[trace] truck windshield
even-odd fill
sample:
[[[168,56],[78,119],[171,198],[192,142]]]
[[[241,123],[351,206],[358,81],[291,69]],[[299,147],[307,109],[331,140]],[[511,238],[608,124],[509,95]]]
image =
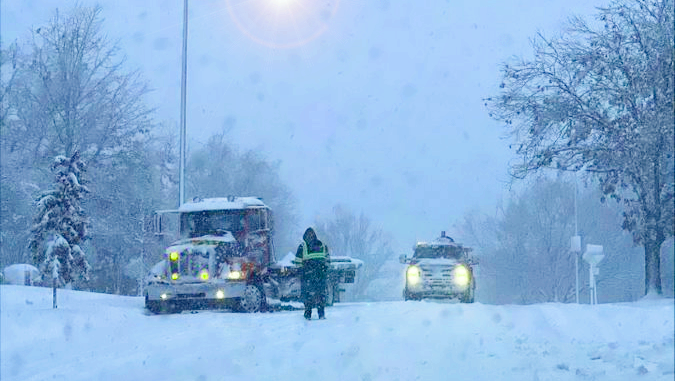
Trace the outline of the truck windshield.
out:
[[[419,246],[415,249],[414,258],[437,258],[458,259],[460,258],[462,251],[460,247],[442,245],[444,246]]]
[[[226,231],[230,232],[234,235],[243,230],[243,226],[244,212],[240,210],[228,210],[226,211],[204,211],[189,213],[185,213],[181,215],[181,236],[191,238],[206,235],[216,235],[221,234]]]

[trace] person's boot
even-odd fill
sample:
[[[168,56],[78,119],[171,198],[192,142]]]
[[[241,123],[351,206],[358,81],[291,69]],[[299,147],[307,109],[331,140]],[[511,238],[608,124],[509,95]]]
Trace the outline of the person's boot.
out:
[[[319,319],[325,319],[325,311],[323,306],[321,306],[317,308],[318,312]]]
[[[304,313],[304,318],[308,320],[311,320],[311,313],[312,313],[311,309],[306,309]]]

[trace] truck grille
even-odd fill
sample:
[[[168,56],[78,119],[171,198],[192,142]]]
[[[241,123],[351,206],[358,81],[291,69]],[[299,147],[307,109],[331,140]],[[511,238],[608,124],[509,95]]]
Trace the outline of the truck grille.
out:
[[[186,253],[181,256],[180,265],[180,272],[181,276],[186,276],[198,278],[202,270],[208,270],[209,266],[209,260],[208,256],[205,256],[198,252],[192,253]]]
[[[446,266],[432,265],[422,265],[420,266],[422,278],[425,284],[427,284],[431,286],[448,287],[452,286],[453,275],[452,273],[453,267]]]
[[[206,296],[207,295],[203,292],[199,293],[184,293],[176,294],[175,297],[177,299],[182,299],[201,298],[205,298]]]

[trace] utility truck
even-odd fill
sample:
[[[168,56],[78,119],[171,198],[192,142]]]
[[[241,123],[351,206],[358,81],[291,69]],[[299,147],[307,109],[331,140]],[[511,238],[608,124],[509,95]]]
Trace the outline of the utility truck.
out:
[[[144,290],[145,304],[151,313],[168,313],[191,309],[228,308],[243,312],[257,312],[266,310],[268,299],[283,301],[300,301],[300,270],[292,261],[291,252],[281,261],[276,260],[273,241],[273,222],[272,211],[259,197],[196,198],[181,205],[177,210],[161,211],[160,215],[167,213],[178,213],[179,238],[164,249],[164,259],[151,268]],[[339,301],[342,284],[354,282],[357,269],[364,265],[360,260],[347,257],[333,256],[329,266],[327,298],[328,304]]]
[[[470,254],[472,249],[457,243],[443,231],[440,237],[431,242],[418,242],[413,248],[413,257],[400,256],[400,263],[408,265],[406,269],[406,281],[403,296],[405,300],[420,300],[428,298],[456,299],[464,303],[473,303],[475,290],[474,267],[478,262]]]

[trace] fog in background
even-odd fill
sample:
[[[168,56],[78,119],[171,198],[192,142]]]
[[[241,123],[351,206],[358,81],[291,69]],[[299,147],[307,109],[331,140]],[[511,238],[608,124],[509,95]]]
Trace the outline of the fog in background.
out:
[[[513,157],[501,126],[489,118],[482,99],[496,93],[499,82],[499,63],[514,56],[528,57],[531,53],[528,40],[538,31],[555,36],[570,14],[592,15],[596,1],[429,1],[421,2],[375,1],[336,1],[309,4],[291,14],[264,8],[279,17],[269,19],[258,7],[278,6],[260,1],[191,0],[188,48],[187,125],[190,151],[201,147],[211,135],[225,131],[232,144],[242,149],[256,149],[271,161],[280,161],[281,175],[296,196],[299,219],[298,234],[307,225],[327,215],[338,202],[370,219],[393,237],[392,246],[398,252],[408,252],[416,240],[430,240],[453,225],[468,210],[492,211],[500,198],[507,197],[509,179],[506,168]],[[178,130],[180,91],[182,1],[103,1],[97,1],[103,6],[104,28],[112,40],[118,39],[129,68],[138,68],[153,89],[147,103],[156,108],[156,119]],[[29,36],[29,28],[46,24],[57,6],[65,13],[75,5],[76,1],[2,1],[1,30],[3,45]],[[95,1],[79,1],[83,5],[94,5]]]

